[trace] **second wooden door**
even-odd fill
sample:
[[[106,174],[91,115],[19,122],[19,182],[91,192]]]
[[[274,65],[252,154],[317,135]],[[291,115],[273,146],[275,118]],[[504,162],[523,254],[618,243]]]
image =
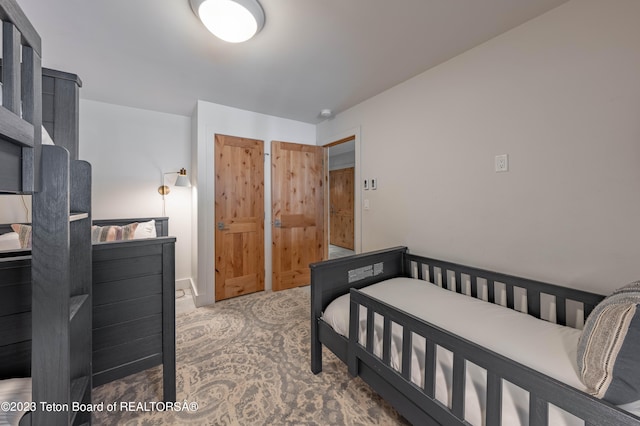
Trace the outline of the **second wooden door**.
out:
[[[273,290],[283,290],[311,283],[309,264],[323,259],[325,243],[324,224],[324,152],[323,147],[273,141],[271,149],[272,165],[272,232],[273,246],[272,253],[273,267],[272,284]]]

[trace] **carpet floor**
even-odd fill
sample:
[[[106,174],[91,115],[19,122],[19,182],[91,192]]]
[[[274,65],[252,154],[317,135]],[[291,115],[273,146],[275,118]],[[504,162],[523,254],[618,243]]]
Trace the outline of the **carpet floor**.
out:
[[[326,349],[323,355],[323,372],[317,375],[310,373],[310,301],[308,288],[299,288],[278,292],[263,292],[219,302],[213,306],[178,315],[176,322],[177,393],[180,411],[156,403],[162,400],[161,366],[97,387],[93,392],[93,404],[105,403],[104,408],[93,415],[93,423],[99,425],[402,425],[409,424],[360,379],[349,377],[345,365]],[[109,412],[105,407],[114,403],[116,408]]]

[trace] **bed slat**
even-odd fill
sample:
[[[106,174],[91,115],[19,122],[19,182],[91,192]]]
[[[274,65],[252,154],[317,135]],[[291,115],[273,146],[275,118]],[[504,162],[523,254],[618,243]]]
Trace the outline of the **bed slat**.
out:
[[[486,420],[485,424],[490,425],[497,425],[501,424],[502,404],[502,380],[498,375],[491,371],[487,371],[487,380],[486,403]]]
[[[541,317],[541,294],[532,290],[527,289],[527,313],[536,317],[539,318]]]
[[[455,289],[457,293],[462,293],[462,281],[461,274],[459,271],[455,271],[454,275],[455,279],[456,289]]]
[[[567,304],[566,298],[558,296],[555,297],[556,319],[556,323],[564,326],[567,324],[566,307],[566,302]]]
[[[374,328],[375,325],[374,320],[374,311],[370,309],[367,310],[367,314],[366,347],[368,351],[373,352],[373,348]]]
[[[434,268],[432,264],[430,264],[428,265],[429,277],[429,281],[435,284],[437,284],[437,282],[436,278],[434,274]]]
[[[453,386],[452,409],[453,414],[460,419],[464,419],[465,382],[466,364],[464,358],[457,353],[454,352],[453,363]]]
[[[388,317],[384,318],[383,342],[383,363],[386,365],[390,365],[390,358],[391,336],[391,321]]]
[[[530,393],[529,398],[529,426],[544,426],[548,425],[548,403],[537,395],[533,393]]]
[[[508,307],[510,309],[514,309],[515,303],[514,305],[515,286],[508,283],[505,283],[507,308]]]
[[[435,394],[436,376],[435,372],[436,370],[436,344],[432,340],[428,339],[426,341],[425,361],[424,363],[425,367],[424,378],[424,390],[427,396],[431,398],[435,398]]]
[[[470,278],[471,286],[471,296],[475,298],[479,298],[478,293],[477,277],[472,275]]]
[[[412,342],[412,335],[411,331],[408,327],[404,326],[403,329],[402,354],[402,375],[406,380],[411,381],[411,364]]]
[[[488,302],[491,303],[496,303],[495,298],[495,284],[493,280],[486,279],[487,285],[487,290]]]

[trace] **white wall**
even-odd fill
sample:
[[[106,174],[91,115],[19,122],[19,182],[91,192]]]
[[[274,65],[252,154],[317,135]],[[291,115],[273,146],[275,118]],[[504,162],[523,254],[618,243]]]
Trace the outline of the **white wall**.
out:
[[[148,217],[163,216],[161,195],[156,191],[162,182],[162,173],[176,171],[184,166],[191,175],[191,123],[188,117],[108,104],[89,100],[80,100],[80,158],[92,163],[93,188],[92,192],[93,215],[94,219]],[[171,192],[166,197],[166,214],[169,218],[169,234],[176,237],[176,280],[179,287],[190,285],[191,269],[191,188],[170,186]],[[173,184],[177,175],[166,176],[168,184]]]
[[[194,189],[194,223],[194,256],[198,256],[191,275],[196,279],[198,294],[195,301],[198,306],[214,303],[215,276],[214,271],[214,204],[215,200],[214,157],[214,134],[221,134],[264,140],[265,162],[264,176],[265,198],[265,289],[271,289],[272,258],[271,253],[271,186],[270,145],[272,140],[312,145],[316,143],[316,130],[314,125],[238,109],[202,101],[198,101],[197,107],[194,113],[196,132],[193,136],[192,155],[196,162],[193,181]]]
[[[638,260],[640,256],[640,100],[640,3],[636,0],[574,0],[554,10],[387,91],[318,125],[317,140],[327,140],[333,135],[357,126],[361,127],[361,178],[378,178],[378,190],[361,193],[371,204],[371,210],[362,212],[363,251],[405,243],[413,252],[602,293],[606,293],[639,277]],[[508,153],[510,172],[494,173],[494,156]]]

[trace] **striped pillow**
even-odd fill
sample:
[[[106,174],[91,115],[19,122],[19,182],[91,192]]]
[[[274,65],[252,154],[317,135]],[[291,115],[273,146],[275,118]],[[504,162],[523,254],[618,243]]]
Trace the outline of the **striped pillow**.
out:
[[[32,245],[32,228],[30,225],[22,224],[12,224],[11,227],[13,231],[17,233],[19,237],[20,245],[22,249],[30,249]]]
[[[112,241],[127,240],[134,239],[135,233],[138,223],[137,222],[122,226],[99,226],[93,225],[91,233],[92,243]]]
[[[640,281],[636,281],[615,291],[598,305],[588,317],[578,343],[577,358],[581,379],[591,394],[617,405],[629,403],[640,399]]]

